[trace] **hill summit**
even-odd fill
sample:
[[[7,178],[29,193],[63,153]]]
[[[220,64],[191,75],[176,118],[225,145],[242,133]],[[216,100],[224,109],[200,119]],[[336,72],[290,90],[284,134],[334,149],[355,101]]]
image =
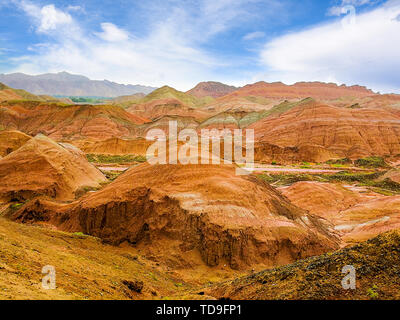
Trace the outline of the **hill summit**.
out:
[[[201,82],[195,86],[195,87],[188,91],[187,92],[187,93],[199,98],[207,97],[207,96],[211,97],[216,98],[227,95],[228,94],[237,90],[239,88],[232,86],[230,86],[219,82],[209,81],[207,82]]]

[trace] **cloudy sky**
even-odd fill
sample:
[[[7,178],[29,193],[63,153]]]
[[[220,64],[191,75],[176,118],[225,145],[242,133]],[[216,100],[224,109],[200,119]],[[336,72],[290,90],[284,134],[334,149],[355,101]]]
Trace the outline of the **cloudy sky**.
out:
[[[364,85],[381,92],[400,92],[400,0],[162,0],[83,0],[79,1],[43,0],[0,0],[0,73],[22,72],[30,74],[65,71],[84,75],[94,79],[107,79],[115,82],[159,86],[167,84],[185,91],[201,81],[214,80],[236,85],[242,85],[259,81],[281,81],[289,84],[299,81],[320,81]]]

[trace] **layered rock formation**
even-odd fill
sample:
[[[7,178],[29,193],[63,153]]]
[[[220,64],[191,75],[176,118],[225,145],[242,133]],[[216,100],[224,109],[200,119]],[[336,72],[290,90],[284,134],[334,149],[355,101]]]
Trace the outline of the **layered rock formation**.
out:
[[[37,221],[38,217],[62,230],[74,232],[78,231],[98,237],[114,244],[126,242],[136,245],[145,250],[151,250],[157,257],[173,258],[184,261],[198,252],[207,265],[214,266],[227,262],[232,268],[240,268],[259,263],[270,266],[284,264],[304,257],[318,254],[337,248],[338,241],[327,222],[309,214],[288,202],[283,196],[265,183],[251,177],[235,176],[235,167],[222,165],[160,165],[152,166],[144,164],[128,171],[102,190],[86,196],[81,201],[55,209],[44,202],[38,201],[27,205],[14,215],[15,220],[23,222]]]
[[[90,138],[102,140],[116,136],[119,137],[125,137],[133,135],[137,126],[149,121],[129,113],[117,106],[97,105],[66,105],[36,102],[30,101],[22,102],[13,102],[3,103],[0,109],[0,124],[7,128],[17,129],[31,135],[42,133],[56,140]]]
[[[358,98],[372,96],[376,93],[366,88],[359,86],[350,86],[350,87],[343,85],[339,86],[333,83],[311,82],[300,82],[293,85],[287,85],[280,82],[270,83],[262,82],[258,82],[253,84],[247,85],[233,92],[229,96],[255,96],[268,98],[289,99],[301,99],[309,97],[320,100],[328,100],[346,97],[356,97]]]
[[[355,159],[373,155],[400,155],[400,116],[397,110],[380,108],[356,109],[335,107],[319,103],[315,101],[301,104],[284,113],[277,115],[272,115],[252,124],[247,128],[255,130],[255,140],[261,143],[267,143],[281,147],[302,148],[306,147],[316,150],[320,149],[322,153],[312,152],[301,157],[303,161],[326,161],[333,158],[346,158]]]
[[[41,134],[30,140],[17,150],[0,160],[0,179],[2,182],[0,186],[0,199],[4,201],[24,201],[37,196],[48,196],[60,200],[73,200],[76,194],[86,188],[98,188],[106,179],[99,170],[87,162],[83,154],[75,147],[68,145],[62,146]]]

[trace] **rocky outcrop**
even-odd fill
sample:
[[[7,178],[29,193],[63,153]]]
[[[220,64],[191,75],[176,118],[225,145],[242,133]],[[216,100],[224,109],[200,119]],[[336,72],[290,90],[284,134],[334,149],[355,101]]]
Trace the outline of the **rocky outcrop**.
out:
[[[224,262],[237,269],[260,263],[268,266],[281,265],[298,259],[332,250],[338,246],[338,240],[327,222],[309,214],[293,205],[279,193],[267,184],[252,177],[236,176],[234,166],[202,165],[160,165],[152,166],[144,164],[128,171],[102,190],[86,196],[80,201],[56,210],[49,210],[47,205],[38,201],[27,205],[14,215],[14,219],[21,222],[32,222],[38,216],[62,230],[93,235],[113,244],[127,242],[146,250],[157,251],[157,256],[168,258],[176,256],[183,262],[197,251],[208,266],[216,266]]]
[[[41,196],[45,195],[60,200],[74,200],[76,194],[86,188],[99,188],[101,182],[105,182],[106,180],[102,173],[89,163],[80,151],[74,147],[69,145],[62,146],[41,134],[30,140],[17,150],[0,160],[0,179],[2,182],[0,186],[0,199],[7,201],[24,201],[37,196]]]

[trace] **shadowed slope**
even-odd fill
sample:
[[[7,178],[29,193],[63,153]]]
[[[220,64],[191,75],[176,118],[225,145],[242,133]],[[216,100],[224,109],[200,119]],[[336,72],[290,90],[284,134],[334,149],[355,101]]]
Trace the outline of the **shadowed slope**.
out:
[[[205,293],[219,299],[252,300],[287,299],[293,300],[310,299],[400,299],[399,287],[400,287],[399,267],[400,263],[400,232],[387,233],[353,247],[340,250],[336,252],[299,261],[293,264],[255,274],[224,283],[219,284],[205,290]],[[342,268],[347,265],[352,265],[356,270],[356,290],[344,290],[341,283],[346,274],[342,274]]]

